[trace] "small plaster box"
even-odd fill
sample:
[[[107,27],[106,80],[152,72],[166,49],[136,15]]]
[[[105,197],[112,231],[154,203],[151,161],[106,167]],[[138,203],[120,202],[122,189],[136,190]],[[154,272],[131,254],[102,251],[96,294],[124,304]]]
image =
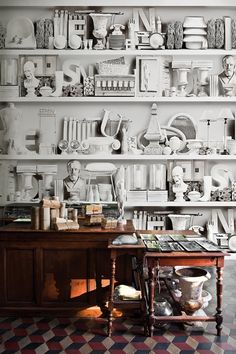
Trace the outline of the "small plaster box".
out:
[[[91,215],[102,214],[103,208],[101,204],[87,204],[89,205],[85,205],[84,208],[83,212],[85,212],[82,214]]]
[[[167,202],[168,200],[168,191],[166,190],[152,191],[148,190],[147,195],[148,201],[153,202]]]
[[[134,96],[135,94],[135,75],[95,75],[95,96]]]
[[[102,220],[104,216],[103,214],[96,214],[92,215],[87,215],[85,216],[84,225],[88,226],[101,225],[102,221]]]
[[[104,229],[113,229],[117,227],[117,220],[114,218],[109,217],[107,218],[103,218],[102,220],[101,227]]]

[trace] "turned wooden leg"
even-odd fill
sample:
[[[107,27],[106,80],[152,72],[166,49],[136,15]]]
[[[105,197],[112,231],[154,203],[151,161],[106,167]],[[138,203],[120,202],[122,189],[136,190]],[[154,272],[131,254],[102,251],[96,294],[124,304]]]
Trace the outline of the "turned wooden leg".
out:
[[[220,336],[221,334],[223,318],[222,313],[222,307],[223,289],[223,267],[216,267],[216,291],[217,299],[216,316],[215,314],[216,320],[216,324],[217,336]]]
[[[149,292],[148,296],[149,300],[148,322],[148,329],[149,333],[148,334],[149,336],[153,336],[154,328],[154,320],[155,322],[154,315],[154,292],[155,280],[154,282],[155,274],[155,268],[152,266],[148,266],[148,270],[149,278],[148,283],[149,281]]]
[[[116,258],[113,258],[112,256],[111,263],[111,270],[110,287],[110,293],[108,311],[108,336],[111,336],[112,328],[112,314],[113,304],[114,288],[115,280],[116,262]]]

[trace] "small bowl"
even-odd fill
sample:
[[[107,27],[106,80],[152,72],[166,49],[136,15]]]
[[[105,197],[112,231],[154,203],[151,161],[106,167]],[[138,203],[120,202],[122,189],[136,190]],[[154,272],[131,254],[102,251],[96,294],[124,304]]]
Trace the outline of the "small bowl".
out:
[[[53,90],[52,89],[50,86],[45,86],[47,85],[43,86],[42,86],[39,91],[40,93],[43,97],[47,97],[50,96]]]
[[[186,42],[185,45],[186,49],[190,49],[195,50],[202,49],[203,43],[204,42]]]
[[[200,192],[196,191],[190,191],[188,194],[188,198],[189,198],[191,202],[195,202],[199,201],[199,200],[201,196]]]

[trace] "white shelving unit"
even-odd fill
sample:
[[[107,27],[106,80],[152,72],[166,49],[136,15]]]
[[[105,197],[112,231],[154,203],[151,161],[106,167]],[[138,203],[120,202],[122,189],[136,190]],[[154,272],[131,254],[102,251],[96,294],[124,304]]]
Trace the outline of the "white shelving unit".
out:
[[[73,158],[77,159],[81,161],[95,161],[93,160],[102,161],[136,161],[142,162],[149,161],[157,162],[159,161],[163,162],[170,161],[221,161],[232,161],[232,162],[236,161],[236,155],[189,155],[185,154],[173,155],[138,155],[116,154],[105,155],[75,154],[67,154],[45,155],[34,154],[24,155],[5,155],[1,155],[1,160],[8,161],[14,160],[25,161],[30,160],[50,160],[67,161]]]
[[[236,111],[236,97],[150,97],[101,97],[93,96],[91,97],[20,97],[9,99],[8,102],[13,102],[23,108],[25,114],[31,114],[38,129],[37,114],[33,112],[34,108],[53,106],[58,108],[59,112],[69,112],[73,110],[72,116],[78,110],[79,114],[88,110],[88,115],[95,116],[96,108],[99,113],[103,105],[110,109],[114,106],[114,110],[127,112],[127,117],[134,110],[134,136],[138,127],[142,130],[145,123],[147,127],[148,117],[144,109],[139,112],[140,106],[148,110],[153,102],[161,105],[161,114],[166,115],[165,119],[169,119],[176,111],[181,112],[191,109],[198,119],[200,112],[210,104],[211,108],[217,110],[223,105],[227,105]],[[188,8],[190,14],[202,15],[206,12],[214,17],[215,13],[221,16],[231,14],[236,18],[236,5],[235,0],[158,0],[146,0],[120,0],[118,4],[112,4],[110,0],[83,0],[79,1],[75,0],[42,0],[38,2],[30,0],[1,0],[0,8],[8,13],[12,11],[15,16],[19,7],[21,14],[25,11],[34,18],[44,16],[46,12],[52,14],[53,9],[58,7],[75,9],[79,7],[88,8],[118,8],[131,13],[133,7],[154,7],[169,15],[170,20],[175,19],[175,10],[183,12],[183,18]],[[123,56],[127,57],[129,61],[135,61],[136,56],[170,57],[189,60],[193,57],[202,60],[219,60],[226,55],[236,56],[236,49],[231,50],[217,49],[195,50],[184,49],[178,50],[105,50],[101,51],[80,49],[76,50],[68,49],[59,50],[53,49],[0,49],[0,56],[7,56],[11,57],[55,55],[59,58],[75,58],[81,61],[88,59],[94,63],[98,61]],[[4,166],[22,163],[30,164],[35,162],[56,163],[61,166],[65,166],[67,161],[71,159],[78,159],[84,164],[89,161],[112,162],[119,164],[133,164],[163,163],[183,161],[202,161],[206,164],[227,163],[233,165],[236,160],[236,155],[195,155],[185,154],[152,156],[154,155],[124,155],[120,154],[104,155],[69,154],[49,155],[30,154],[28,155],[0,155],[0,161]],[[236,202],[188,202],[178,203],[169,201],[164,203],[150,202],[141,202],[137,203],[125,202],[125,208],[130,209],[137,207],[159,209],[157,208],[189,208],[198,209],[205,208],[209,210],[213,208],[236,208]],[[0,98],[0,104],[7,100]],[[182,15],[178,11],[178,16]]]

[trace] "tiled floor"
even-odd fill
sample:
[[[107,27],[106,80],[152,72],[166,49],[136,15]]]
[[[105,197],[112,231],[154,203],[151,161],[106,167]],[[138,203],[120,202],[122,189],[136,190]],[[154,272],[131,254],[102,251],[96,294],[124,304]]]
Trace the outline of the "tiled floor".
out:
[[[102,321],[88,320],[84,321],[73,318],[56,318],[52,319],[42,318],[0,318],[0,334],[2,337],[2,341],[0,345],[0,353],[17,353],[32,354],[51,353],[86,354],[90,353],[135,354],[155,353],[160,354],[168,353],[173,354],[209,354],[213,353],[220,354],[236,354],[236,261],[226,261],[224,276],[224,287],[223,310],[224,319],[222,335],[220,338],[215,335],[215,323],[210,322],[204,326],[205,328],[194,329],[190,327],[184,329],[178,325],[173,325],[165,330],[156,330],[155,335],[151,338],[147,338],[142,335],[142,327],[134,324],[131,320],[115,319],[113,334],[111,338],[106,337],[106,328]],[[214,276],[208,283],[208,289],[211,289],[214,284]],[[208,309],[209,310],[215,309],[215,296]],[[214,290],[211,291],[214,297]]]

